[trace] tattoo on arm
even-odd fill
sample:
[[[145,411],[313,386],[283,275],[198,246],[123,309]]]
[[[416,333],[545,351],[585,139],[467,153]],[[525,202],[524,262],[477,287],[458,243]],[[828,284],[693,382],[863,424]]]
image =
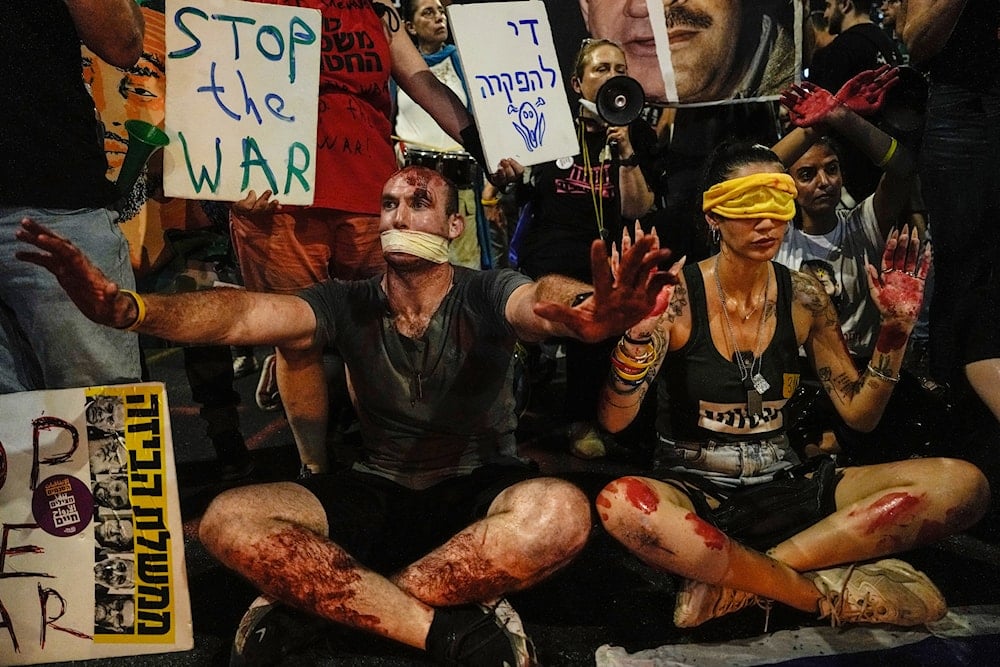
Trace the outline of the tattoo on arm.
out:
[[[860,390],[863,383],[863,379],[853,380],[846,374],[841,374],[835,377],[833,376],[831,367],[822,367],[817,370],[817,375],[822,385],[828,394],[836,396],[844,400],[848,400],[854,397]]]
[[[665,313],[666,318],[670,323],[674,323],[678,317],[680,317],[684,309],[688,302],[687,290],[684,284],[679,284],[674,290],[671,300]]]
[[[795,298],[824,326],[830,326],[835,325],[839,327],[839,322],[836,312],[821,285],[814,279],[800,272],[792,271],[791,276]]]

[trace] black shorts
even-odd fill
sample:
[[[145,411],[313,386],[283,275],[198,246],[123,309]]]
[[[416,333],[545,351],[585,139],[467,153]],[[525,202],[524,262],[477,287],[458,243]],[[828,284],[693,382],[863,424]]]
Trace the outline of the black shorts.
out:
[[[391,574],[417,560],[475,521],[485,516],[493,500],[505,489],[519,482],[539,477],[540,473],[532,466],[515,462],[509,465],[494,464],[481,467],[470,474],[441,482],[425,490],[412,490],[380,476],[347,469],[307,478],[298,482],[317,497],[326,512],[330,539],[367,567],[383,574]]]
[[[684,492],[691,498],[698,516],[712,524],[730,537],[756,550],[765,551],[814,524],[836,511],[835,489],[842,476],[830,456],[818,456],[781,473],[774,481],[735,489],[719,486],[701,475],[670,470],[657,471],[654,477]]]

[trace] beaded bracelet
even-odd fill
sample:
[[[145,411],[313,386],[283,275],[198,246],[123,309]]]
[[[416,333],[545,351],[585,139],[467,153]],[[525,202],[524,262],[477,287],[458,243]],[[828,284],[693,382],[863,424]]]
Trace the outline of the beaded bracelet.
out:
[[[893,377],[886,374],[879,370],[874,367],[869,363],[867,367],[868,373],[882,380],[890,383],[895,384],[899,382],[899,376]]]
[[[130,324],[125,327],[120,327],[122,330],[133,332],[144,322],[146,315],[146,305],[141,296],[132,290],[120,289],[119,292],[132,298],[136,305],[137,309],[137,315],[135,320]]]

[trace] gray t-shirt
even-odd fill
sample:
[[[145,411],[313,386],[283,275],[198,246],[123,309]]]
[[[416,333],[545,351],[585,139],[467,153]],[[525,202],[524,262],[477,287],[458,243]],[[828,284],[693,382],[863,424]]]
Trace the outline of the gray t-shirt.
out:
[[[356,400],[365,456],[358,468],[384,476],[410,488],[421,489],[443,480],[467,473],[487,463],[516,456],[512,357],[517,336],[503,314],[509,297],[515,289],[531,280],[512,270],[478,271],[455,267],[453,286],[430,321],[423,338],[411,339],[398,333],[378,278],[354,282],[329,280],[299,292],[317,314],[317,341],[337,348],[345,361]]]

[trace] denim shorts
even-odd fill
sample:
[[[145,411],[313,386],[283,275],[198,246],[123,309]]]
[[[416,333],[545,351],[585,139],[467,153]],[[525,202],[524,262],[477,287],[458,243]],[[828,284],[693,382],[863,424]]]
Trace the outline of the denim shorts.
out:
[[[719,485],[733,487],[748,486],[772,481],[780,471],[789,469],[799,463],[798,457],[790,445],[786,434],[770,438],[741,442],[693,442],[673,440],[660,436],[655,455],[656,468],[689,472],[704,476]]]

